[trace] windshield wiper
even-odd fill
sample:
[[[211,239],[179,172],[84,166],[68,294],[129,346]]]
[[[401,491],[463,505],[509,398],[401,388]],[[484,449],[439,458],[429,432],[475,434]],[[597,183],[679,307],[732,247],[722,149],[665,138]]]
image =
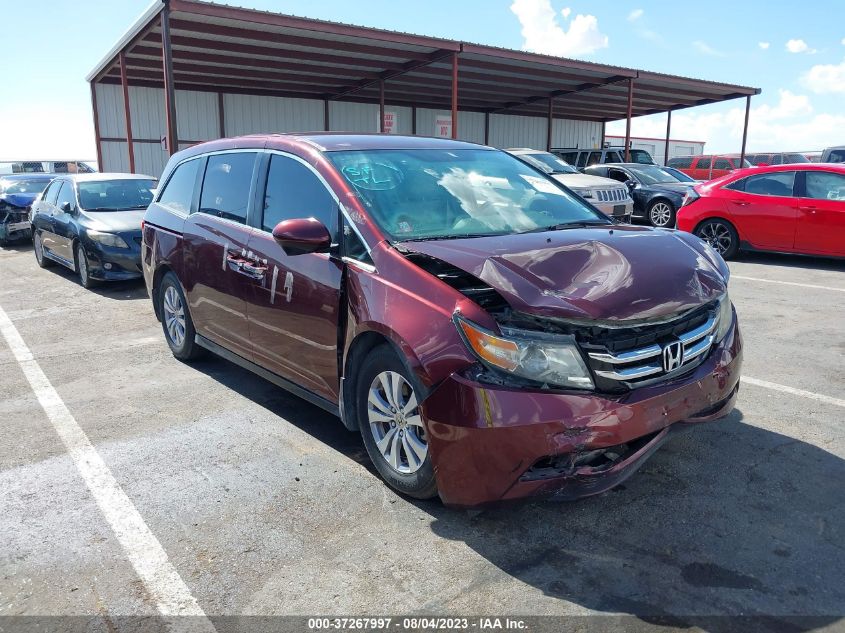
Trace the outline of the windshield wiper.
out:
[[[611,224],[604,222],[568,222],[566,223],[561,223],[553,225],[539,227],[521,232],[524,233],[534,233],[550,231],[586,228],[592,226],[607,226]]]
[[[466,233],[462,234],[455,234],[443,235],[427,236],[407,239],[402,241],[412,242],[421,241],[448,240],[477,238],[486,237],[499,236],[504,234],[498,233],[493,234],[487,233]]]

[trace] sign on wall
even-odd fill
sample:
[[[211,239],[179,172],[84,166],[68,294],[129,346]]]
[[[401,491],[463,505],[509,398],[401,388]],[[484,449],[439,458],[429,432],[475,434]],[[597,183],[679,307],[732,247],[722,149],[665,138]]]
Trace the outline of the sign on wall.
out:
[[[452,119],[451,114],[438,114],[435,119],[434,132],[434,137],[448,138],[452,138]]]
[[[384,133],[389,134],[393,134],[397,133],[398,125],[398,116],[396,112],[390,111],[384,111]],[[378,112],[376,116],[378,126]]]

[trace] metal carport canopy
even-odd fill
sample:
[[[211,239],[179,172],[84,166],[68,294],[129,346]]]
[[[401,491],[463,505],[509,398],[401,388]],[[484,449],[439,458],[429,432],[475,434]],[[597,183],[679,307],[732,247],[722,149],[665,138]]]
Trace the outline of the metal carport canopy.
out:
[[[87,77],[89,82],[164,87],[172,102],[166,104],[168,118],[175,118],[173,89],[294,97],[402,105],[406,106],[547,117],[604,122],[707,104],[759,94],[759,89],[604,65],[457,41],[323,21],[190,0],[156,0]],[[457,133],[457,117],[453,117],[453,134]]]

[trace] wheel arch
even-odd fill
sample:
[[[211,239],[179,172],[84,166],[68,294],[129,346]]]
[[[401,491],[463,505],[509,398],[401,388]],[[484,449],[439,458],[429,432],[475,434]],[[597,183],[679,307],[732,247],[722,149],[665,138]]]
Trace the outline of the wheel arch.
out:
[[[151,299],[154,309],[154,313],[158,321],[161,321],[161,300],[159,290],[160,285],[165,275],[169,272],[177,273],[167,264],[163,263],[156,268],[151,285]]]
[[[709,215],[699,220],[695,225],[692,232],[695,236],[701,226],[708,221],[717,220],[721,221],[732,227],[737,234],[741,242],[743,240],[743,236],[737,224],[730,219],[726,215],[718,214]]]

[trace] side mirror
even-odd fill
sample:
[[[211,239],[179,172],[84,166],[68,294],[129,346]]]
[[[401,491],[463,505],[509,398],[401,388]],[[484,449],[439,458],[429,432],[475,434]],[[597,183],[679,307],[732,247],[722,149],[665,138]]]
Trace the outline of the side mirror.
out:
[[[70,202],[63,202],[60,206],[60,210],[65,213],[72,214],[73,214],[74,210]]]
[[[313,218],[286,219],[274,227],[272,234],[276,241],[289,256],[328,251],[332,241],[330,233],[323,223]]]
[[[628,180],[624,182],[629,190],[629,191],[633,191],[636,188],[637,184],[634,180]]]

